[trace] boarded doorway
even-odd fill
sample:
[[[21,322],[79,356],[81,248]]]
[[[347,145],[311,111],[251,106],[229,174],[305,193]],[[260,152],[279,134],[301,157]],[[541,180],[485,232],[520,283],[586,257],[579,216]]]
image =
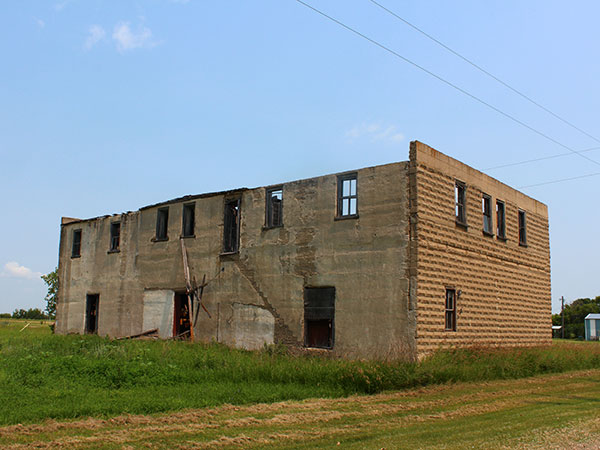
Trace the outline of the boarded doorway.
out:
[[[174,322],[173,333],[174,337],[185,339],[190,339],[190,317],[188,301],[188,296],[185,292],[181,293],[175,293],[174,300]]]
[[[334,340],[334,323],[335,301],[335,287],[306,287],[304,291],[304,311],[305,333],[305,346],[319,348],[333,348]]]
[[[86,297],[86,309],[85,332],[88,334],[97,334],[98,330],[98,314],[99,294],[88,294]]]

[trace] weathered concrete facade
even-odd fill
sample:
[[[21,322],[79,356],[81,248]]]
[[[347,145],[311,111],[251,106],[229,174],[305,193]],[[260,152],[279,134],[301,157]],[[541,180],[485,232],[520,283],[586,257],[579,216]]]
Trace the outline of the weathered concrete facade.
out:
[[[134,212],[86,220],[62,219],[59,262],[59,296],[56,331],[62,333],[89,331],[111,336],[127,336],[157,328],[160,337],[170,337],[178,332],[179,302],[186,289],[180,239],[184,241],[191,274],[200,282],[204,274],[209,281],[201,299],[212,317],[200,310],[193,332],[195,339],[252,349],[275,343],[304,347],[324,347],[341,357],[412,357],[445,344],[541,344],[550,342],[550,282],[547,207],[481,173],[418,142],[412,142],[409,161],[286,183],[282,185],[184,197],[144,208]],[[482,192],[506,202],[506,240],[482,234],[481,199]],[[467,185],[467,227],[455,223],[455,180]],[[527,248],[515,240],[517,207],[527,212]],[[280,223],[272,226],[269,206],[273,188],[279,192],[278,215]],[[448,312],[445,298],[448,288],[458,293],[453,311]],[[237,223],[232,231],[226,209],[235,203]],[[446,330],[444,319],[454,313],[454,329]],[[223,243],[238,236],[240,242],[232,249]],[[191,211],[193,225],[184,232]]]

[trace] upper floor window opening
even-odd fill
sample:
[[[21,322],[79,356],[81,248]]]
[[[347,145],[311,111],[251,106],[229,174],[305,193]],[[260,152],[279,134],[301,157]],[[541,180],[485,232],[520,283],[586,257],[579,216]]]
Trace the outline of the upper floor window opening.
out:
[[[505,209],[505,203],[500,200],[496,200],[496,215],[497,223],[496,232],[497,238],[502,239],[506,239],[506,232]]]
[[[237,253],[239,249],[240,219],[241,209],[241,198],[226,200],[224,206],[224,220],[223,243],[223,253]]]
[[[482,203],[483,225],[483,232],[488,235],[493,235],[493,231],[492,214],[491,205],[492,201],[490,196],[486,194],[482,194]]]
[[[519,245],[523,246],[527,246],[526,220],[526,212],[522,210],[518,210],[518,216],[519,238]]]
[[[195,237],[195,203],[183,204],[182,227],[182,237]]]
[[[283,225],[283,191],[282,187],[268,189],[266,192],[266,227],[270,228],[273,227],[278,227]]]
[[[81,256],[81,246],[82,230],[80,229],[75,229],[77,230],[73,230],[72,251],[71,256],[72,258],[76,258]]]
[[[110,242],[109,251],[114,252],[119,251],[120,245],[120,240],[121,222],[112,222],[110,226]]]
[[[465,225],[467,224],[466,209],[466,186],[463,182],[457,181],[455,183],[455,215],[457,224]]]
[[[168,240],[168,224],[169,208],[167,207],[157,209],[156,232],[155,240]]]
[[[358,201],[357,190],[357,174],[355,173],[338,176],[337,197],[337,217],[354,217],[358,216],[357,201]]]

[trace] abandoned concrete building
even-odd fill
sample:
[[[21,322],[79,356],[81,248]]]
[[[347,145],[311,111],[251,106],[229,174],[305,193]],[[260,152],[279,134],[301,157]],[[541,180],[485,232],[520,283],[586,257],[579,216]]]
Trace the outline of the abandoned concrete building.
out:
[[[163,338],[180,336],[249,349],[277,343],[323,351],[352,358],[415,357],[446,345],[540,345],[551,343],[551,309],[548,207],[484,174],[415,140],[410,145],[410,160],[264,187],[188,196],[144,207],[137,211],[85,220],[62,218],[59,257],[59,287],[56,328],[57,333],[96,333],[113,337],[131,336],[152,330]]]

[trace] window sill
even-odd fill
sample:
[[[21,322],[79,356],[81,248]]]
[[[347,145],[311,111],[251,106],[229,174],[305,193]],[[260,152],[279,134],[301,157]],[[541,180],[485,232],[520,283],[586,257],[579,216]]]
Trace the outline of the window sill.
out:
[[[71,259],[76,259],[81,257],[81,255],[71,255]]]
[[[182,235],[181,234],[180,239],[189,239],[196,238],[195,234],[191,235]]]
[[[117,253],[120,253],[120,249],[115,249],[113,250],[109,250],[108,249],[107,254]]]
[[[282,228],[283,228],[283,224],[280,225],[267,226],[263,226],[262,229],[264,231],[265,231],[273,229]]]
[[[239,250],[235,250],[237,251],[229,252],[222,252],[218,255],[221,257],[227,257],[234,256],[239,254]]]
[[[519,242],[519,246],[522,247],[528,248],[526,247],[528,247],[527,243],[523,243]]]
[[[496,239],[499,241],[503,242],[507,242],[507,238],[505,237],[500,236],[496,236]]]
[[[456,330],[454,329],[446,329],[443,331],[448,332],[456,332]]]
[[[151,242],[164,242],[169,240],[169,238],[168,237],[164,238],[157,238],[155,237],[151,239]]]
[[[345,220],[356,219],[360,218],[359,217],[358,213],[353,215],[338,216],[334,217],[335,222],[336,221]]]
[[[483,235],[489,237],[493,238],[494,236],[494,234],[490,232],[488,232],[484,230],[483,231],[482,230],[483,234]]]
[[[457,226],[462,228],[466,230],[468,230],[468,226],[466,222],[459,221],[457,218],[455,222],[456,226]]]

